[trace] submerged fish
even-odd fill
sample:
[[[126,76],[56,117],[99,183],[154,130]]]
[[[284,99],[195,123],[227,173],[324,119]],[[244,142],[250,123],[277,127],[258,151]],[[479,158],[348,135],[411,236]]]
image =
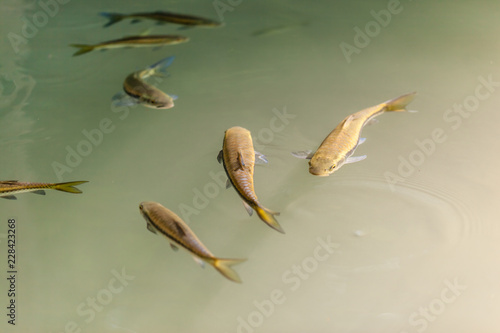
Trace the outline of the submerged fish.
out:
[[[364,160],[367,155],[351,157],[358,145],[364,142],[364,138],[360,138],[360,134],[362,129],[366,123],[383,112],[392,111],[406,111],[405,106],[414,99],[416,92],[407,94],[401,96],[355,113],[345,118],[324,140],[315,152],[309,151],[294,152],[293,155],[299,158],[310,159],[309,164],[309,172],[314,175],[319,176],[328,176],[338,169],[345,163],[351,163]]]
[[[232,281],[241,283],[241,279],[238,275],[230,266],[246,261],[246,259],[225,259],[215,257],[201,242],[193,232],[182,219],[170,210],[158,203],[154,202],[142,202],[139,207],[141,214],[147,222],[147,229],[155,234],[159,233],[167,238],[173,250],[177,250],[179,246],[188,251],[199,264],[203,267],[205,262],[211,265],[225,277]]]
[[[69,45],[80,49],[72,55],[77,56],[90,52],[94,50],[103,50],[115,48],[136,47],[161,47],[159,46],[178,44],[183,42],[187,42],[189,39],[188,37],[176,35],[151,35],[147,36],[131,36],[109,41],[104,42],[92,45],[80,44],[73,44]]]
[[[73,186],[76,186],[88,182],[86,181],[79,181],[60,183],[41,183],[19,182],[15,180],[11,180],[9,181],[0,181],[0,197],[7,199],[16,199],[15,194],[30,192],[37,194],[46,195],[44,190],[49,189],[72,193],[83,193],[77,188]]]
[[[123,86],[124,92],[117,93],[113,98],[114,105],[129,106],[140,104],[150,108],[161,109],[168,109],[173,107],[176,96],[169,95],[155,87],[145,82],[144,79],[154,75],[162,75],[158,73],[165,72],[167,67],[173,62],[174,58],[173,56],[161,60],[143,70],[132,73],[125,80]]]
[[[280,215],[264,207],[260,204],[254,190],[253,177],[256,151],[255,153],[251,136],[249,131],[241,127],[233,127],[225,131],[223,143],[223,149],[219,152],[218,159],[219,163],[223,163],[223,165],[230,182],[242,199],[249,215],[252,215],[254,209],[257,213],[259,218],[272,228],[282,233],[285,233],[273,215]]]
[[[115,13],[109,13],[105,12],[100,14],[105,17],[109,18],[109,22],[103,26],[106,27],[110,26],[126,18],[133,18],[132,24],[138,22],[142,19],[149,19],[157,21],[160,24],[168,23],[172,23],[187,26],[195,26],[214,27],[221,26],[222,23],[212,20],[194,16],[160,11],[144,13],[125,14]]]

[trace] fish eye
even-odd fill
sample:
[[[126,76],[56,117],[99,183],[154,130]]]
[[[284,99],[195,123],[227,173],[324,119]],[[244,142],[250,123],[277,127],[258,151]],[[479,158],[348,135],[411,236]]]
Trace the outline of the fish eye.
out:
[[[329,170],[331,171],[335,169],[336,165],[331,165],[333,166],[330,166]]]
[[[141,204],[140,203],[139,208],[142,212],[143,208],[143,205]]]

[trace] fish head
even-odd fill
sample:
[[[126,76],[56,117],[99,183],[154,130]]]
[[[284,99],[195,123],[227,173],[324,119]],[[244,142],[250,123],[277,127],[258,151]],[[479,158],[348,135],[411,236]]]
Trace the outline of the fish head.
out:
[[[309,161],[309,171],[312,175],[319,176],[328,176],[340,168],[344,162],[344,158],[340,157],[341,158],[333,158],[327,157],[320,156],[314,157]]]
[[[146,106],[157,109],[168,109],[173,107],[174,103],[173,98],[165,94],[160,95],[159,93],[158,95],[150,96],[145,96],[145,95],[140,97],[140,102]]]

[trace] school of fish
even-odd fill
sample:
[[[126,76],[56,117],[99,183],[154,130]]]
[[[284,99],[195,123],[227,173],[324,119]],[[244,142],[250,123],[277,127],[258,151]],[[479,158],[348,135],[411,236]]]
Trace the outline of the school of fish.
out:
[[[352,156],[356,149],[365,139],[361,137],[362,128],[383,112],[396,112],[407,111],[406,106],[414,99],[416,92],[406,94],[346,116],[323,141],[315,151],[305,151],[291,152],[296,157],[309,160],[309,173],[316,176],[329,176],[345,164],[364,160],[366,155]],[[275,218],[281,214],[271,210],[262,205],[257,196],[254,186],[255,163],[267,163],[266,157],[254,150],[253,141],[250,130],[235,125],[224,132],[222,147],[216,159],[222,164],[228,179],[226,187],[233,187],[240,198],[249,215],[255,211],[259,218],[271,228],[283,234],[284,230]],[[157,202],[145,201],[139,204],[139,212],[145,220],[147,229],[151,232],[165,237],[173,250],[181,248],[189,253],[202,267],[207,263],[213,267],[222,275],[230,281],[241,283],[241,279],[232,266],[247,260],[220,258],[212,254],[187,224],[175,213]],[[123,91],[112,97],[113,104],[125,106],[140,105],[155,109],[171,109],[177,96],[168,94],[147,82],[150,77],[165,77],[167,68],[172,64],[174,57],[169,56],[143,69],[127,75],[123,83]],[[142,20],[152,20],[162,25],[171,23],[188,27],[221,27],[222,23],[201,17],[160,11],[128,14],[108,13],[100,13],[110,21],[103,26],[108,27],[126,19],[131,19],[133,24]],[[79,49],[73,56],[85,54],[95,50],[137,47],[159,47],[187,42],[190,38],[177,35],[142,35],[125,37],[95,44],[70,44]],[[60,183],[39,183],[10,180],[0,182],[0,198],[15,199],[17,194],[28,192],[44,195],[47,189],[76,194],[82,192],[76,187],[88,181],[75,181]]]

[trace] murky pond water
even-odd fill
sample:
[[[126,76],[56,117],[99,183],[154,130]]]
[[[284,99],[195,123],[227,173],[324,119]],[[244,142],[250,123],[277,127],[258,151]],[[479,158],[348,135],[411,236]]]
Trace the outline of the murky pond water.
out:
[[[52,0],[32,1],[4,0],[0,5],[0,179],[39,182],[90,181],[79,186],[83,195],[49,191],[43,196],[29,193],[17,195],[17,200],[0,199],[0,251],[2,332],[408,332],[498,332],[500,268],[496,261],[500,253],[498,153],[500,142],[496,135],[500,114],[499,22],[500,4],[496,1],[279,1],[104,1]],[[346,165],[327,178],[309,175],[307,161],[292,157],[291,151],[315,150],[328,133],[350,114],[414,90],[418,94],[408,108],[419,112],[385,113],[362,131],[367,142],[357,148],[355,155],[368,155],[364,161]],[[255,189],[263,205],[282,214],[277,219],[287,234],[279,234],[254,216],[249,217],[234,189],[225,189],[226,175],[216,158],[226,129],[237,125],[251,130],[255,149],[267,156],[269,164],[255,166]],[[216,256],[249,260],[234,267],[244,283],[231,283],[208,265],[202,270],[185,251],[173,252],[165,238],[150,233],[138,209],[142,201],[157,201],[177,213]],[[147,81],[177,98],[171,110],[111,104],[127,76],[169,56],[175,56],[166,76]],[[221,27],[180,28],[175,24],[158,25],[146,19],[132,25],[129,18],[106,28],[101,12],[138,13],[160,10],[195,15],[223,22]],[[157,48],[124,48],[91,52],[74,58],[72,44],[92,44],[138,34],[177,34],[189,37],[190,42]],[[9,239],[15,229],[15,247]]]

